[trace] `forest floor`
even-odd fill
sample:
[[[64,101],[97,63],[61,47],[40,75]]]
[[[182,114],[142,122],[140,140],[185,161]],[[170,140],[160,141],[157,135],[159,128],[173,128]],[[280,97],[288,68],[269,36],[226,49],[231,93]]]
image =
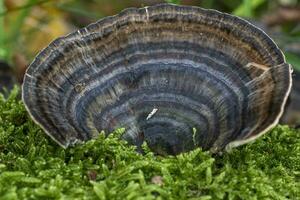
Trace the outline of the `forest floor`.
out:
[[[125,141],[119,140],[121,129],[112,134],[107,138],[102,134],[96,139],[66,150],[58,146],[31,120],[26,111],[23,104],[19,99],[19,89],[15,88],[7,99],[0,95],[0,199],[121,199],[199,199],[203,200],[214,199],[300,199],[300,132],[285,126],[278,126],[269,133],[252,143],[239,147],[221,155],[212,155],[199,149],[176,156],[159,157],[152,154],[144,144],[145,155],[138,154],[133,147],[128,145]]]

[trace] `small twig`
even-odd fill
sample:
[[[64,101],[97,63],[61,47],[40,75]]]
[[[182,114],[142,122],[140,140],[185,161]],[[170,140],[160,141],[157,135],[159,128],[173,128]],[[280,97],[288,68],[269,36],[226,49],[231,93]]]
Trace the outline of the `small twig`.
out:
[[[146,119],[147,120],[149,120],[158,110],[159,109],[155,108],[151,111],[151,114],[150,112]]]

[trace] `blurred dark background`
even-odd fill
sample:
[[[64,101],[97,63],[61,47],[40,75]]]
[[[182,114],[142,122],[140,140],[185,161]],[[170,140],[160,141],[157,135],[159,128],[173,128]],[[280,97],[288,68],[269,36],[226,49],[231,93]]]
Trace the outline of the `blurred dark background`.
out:
[[[36,54],[53,40],[57,37],[64,35],[108,15],[113,15],[128,7],[143,7],[149,5],[166,2],[187,5],[199,6],[205,8],[216,9],[220,11],[230,13],[245,18],[264,30],[274,39],[286,55],[287,61],[293,65],[294,71],[293,77],[294,81],[293,90],[289,100],[285,115],[282,119],[282,123],[287,123],[293,126],[299,126],[300,122],[300,0],[232,0],[228,1],[214,0],[106,0],[0,0],[0,91],[7,94],[14,84],[21,84],[24,72]]]

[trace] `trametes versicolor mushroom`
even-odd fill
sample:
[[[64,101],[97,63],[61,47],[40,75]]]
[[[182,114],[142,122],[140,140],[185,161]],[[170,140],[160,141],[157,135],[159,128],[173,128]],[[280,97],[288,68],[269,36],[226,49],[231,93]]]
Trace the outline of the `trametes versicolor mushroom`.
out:
[[[68,35],[57,39],[39,53],[26,72],[23,87],[23,100],[28,111],[36,123],[40,125],[51,138],[64,147],[94,138],[103,130],[107,133],[121,127],[126,128],[122,138],[139,147],[145,141],[152,150],[159,154],[176,154],[189,151],[197,147],[216,152],[246,143],[262,135],[276,125],[283,111],[291,86],[291,77],[292,69],[275,43],[262,31],[243,19],[213,10],[208,10],[196,7],[163,4],[142,8],[129,8],[117,15],[108,17]]]

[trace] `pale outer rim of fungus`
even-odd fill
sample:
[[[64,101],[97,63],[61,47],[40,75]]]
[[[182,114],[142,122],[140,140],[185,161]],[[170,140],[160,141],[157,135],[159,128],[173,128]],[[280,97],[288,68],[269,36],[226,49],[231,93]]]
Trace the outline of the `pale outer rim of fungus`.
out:
[[[285,106],[289,95],[292,87],[292,76],[293,70],[290,64],[288,64],[289,68],[289,78],[290,82],[289,87],[287,91],[280,109],[280,111],[273,123],[263,130],[258,134],[254,136],[244,140],[238,140],[228,143],[225,148],[226,151],[230,151],[233,148],[250,142],[258,138],[269,131],[277,125],[284,111]],[[284,60],[285,62],[285,58],[284,56]]]
[[[238,140],[231,142],[225,146],[225,151],[229,151],[233,148],[250,142],[256,139],[266,133],[277,125],[281,116],[283,115],[285,105],[291,90],[292,84],[292,74],[293,70],[290,64],[288,64],[289,66],[289,78],[290,82],[289,87],[287,91],[281,106],[280,112],[277,116],[277,117],[272,124],[271,124],[266,128],[258,134],[254,136],[244,140]],[[219,13],[235,17],[244,22],[254,27],[259,30],[267,37],[271,40],[280,51],[284,62],[280,64],[286,63],[285,55],[282,52],[272,38],[269,37],[265,32],[265,31],[246,20],[240,17],[218,11],[219,10],[201,8],[201,9],[206,10],[212,10],[218,13]],[[70,144],[68,143],[64,145],[58,141],[50,134],[48,130],[46,130],[42,124],[38,122],[35,118],[31,113],[30,110],[24,102],[25,109],[35,123],[42,128],[43,131],[53,140],[63,148],[66,149]],[[27,69],[23,79],[22,90],[22,101],[25,102],[24,99],[24,95],[23,90],[24,85],[25,77],[34,78],[27,74],[27,70],[29,69],[30,65],[29,65]],[[72,32],[70,33],[65,35],[57,38],[53,40],[53,41],[66,38],[70,35],[74,33]],[[47,46],[43,48],[42,48],[35,58],[33,60],[31,63],[34,63],[38,55],[45,50],[48,46]],[[145,9],[148,15],[148,10],[147,10],[149,6],[148,6],[140,8],[135,8],[138,9]],[[95,24],[102,20],[103,19],[101,19],[97,21],[88,25],[89,26],[93,24]],[[117,16],[121,13],[125,11],[123,9],[123,11],[117,14],[112,16],[112,17],[116,17]],[[81,143],[85,141],[76,140],[75,143]],[[177,6],[179,5],[169,3],[169,5],[172,5]],[[198,7],[196,6],[189,6],[192,7]],[[50,44],[52,43],[51,41]],[[211,148],[210,151],[212,150]]]

